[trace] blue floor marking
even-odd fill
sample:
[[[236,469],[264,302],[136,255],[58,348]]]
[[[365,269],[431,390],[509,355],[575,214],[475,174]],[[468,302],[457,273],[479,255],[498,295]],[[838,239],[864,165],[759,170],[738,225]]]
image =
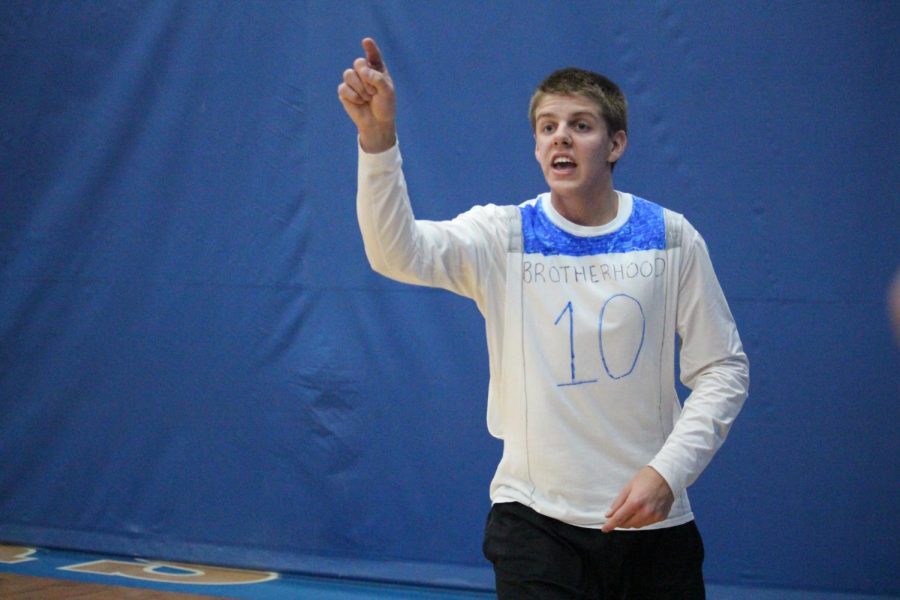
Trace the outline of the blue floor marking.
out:
[[[427,587],[420,587],[368,581],[343,580],[288,574],[277,574],[276,578],[259,583],[216,585],[154,582],[107,574],[94,574],[69,570],[73,566],[104,560],[134,562],[135,559],[78,552],[24,547],[27,551],[10,562],[10,547],[0,543],[0,572],[37,577],[69,580],[79,582],[235,599],[256,600],[374,600],[398,599],[419,600],[484,600],[496,598],[494,593]],[[900,597],[828,591],[769,589],[716,584],[707,584],[707,599],[712,600],[886,600]],[[162,575],[182,575],[186,570],[175,566],[159,568],[156,572]],[[151,564],[178,565],[164,561],[147,561]],[[243,573],[266,574],[260,571],[243,571]]]
[[[278,574],[275,578],[257,583],[226,584],[173,583],[139,579],[113,574],[101,574],[70,570],[74,566],[82,566],[101,561],[120,561],[132,563],[137,559],[97,555],[79,552],[25,547],[28,551],[20,553],[14,562],[4,562],[0,556],[0,571],[28,576],[69,580],[84,583],[98,584],[227,598],[254,600],[282,600],[286,598],[301,600],[379,600],[400,598],[414,600],[484,600],[496,597],[494,593],[400,585],[367,581],[341,580],[289,574]],[[165,561],[147,561],[149,567],[155,564],[176,566],[161,566],[154,569],[161,576],[182,576],[189,570],[177,567],[181,563],[169,563]],[[242,571],[248,575],[258,574],[260,578],[265,578],[267,571]],[[141,569],[136,564],[131,569]]]

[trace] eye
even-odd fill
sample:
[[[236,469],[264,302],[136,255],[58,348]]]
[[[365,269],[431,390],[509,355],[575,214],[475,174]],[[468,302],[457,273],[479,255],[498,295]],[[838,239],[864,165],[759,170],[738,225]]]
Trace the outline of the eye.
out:
[[[553,131],[554,127],[552,123],[544,123],[540,128],[543,133],[549,133]]]
[[[580,122],[577,122],[575,127],[579,131],[585,132],[590,130],[591,129],[590,124],[584,121],[579,121]]]

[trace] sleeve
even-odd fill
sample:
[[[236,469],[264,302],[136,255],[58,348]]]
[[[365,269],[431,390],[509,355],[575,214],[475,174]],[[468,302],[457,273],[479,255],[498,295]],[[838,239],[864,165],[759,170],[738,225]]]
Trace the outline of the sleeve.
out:
[[[373,270],[389,278],[406,283],[443,288],[481,302],[481,288],[488,271],[499,264],[496,245],[503,239],[503,220],[494,206],[475,207],[450,221],[415,220],[403,172],[399,148],[396,143],[391,149],[379,154],[369,154],[359,148],[357,215],[367,258]]]
[[[676,330],[681,340],[680,363],[680,379],[691,391],[670,435],[650,465],[664,477],[676,495],[695,481],[706,467],[723,443],[748,394],[749,388],[749,363],[741,342],[736,325],[714,271],[705,242],[699,234],[687,221],[683,221],[683,256],[676,313]]]

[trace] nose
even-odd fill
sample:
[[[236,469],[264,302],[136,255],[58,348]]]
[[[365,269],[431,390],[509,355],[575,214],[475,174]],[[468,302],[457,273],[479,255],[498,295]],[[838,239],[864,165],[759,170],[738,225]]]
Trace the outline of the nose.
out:
[[[565,126],[559,126],[554,133],[553,140],[554,146],[562,145],[567,146],[571,144],[571,137],[568,128]]]

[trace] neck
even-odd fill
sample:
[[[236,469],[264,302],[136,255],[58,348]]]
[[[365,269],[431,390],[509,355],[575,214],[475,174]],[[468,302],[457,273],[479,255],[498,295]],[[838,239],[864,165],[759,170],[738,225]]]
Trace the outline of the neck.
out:
[[[611,186],[604,193],[586,198],[570,197],[551,192],[551,202],[558,213],[569,221],[582,226],[600,226],[611,222],[616,216],[618,212],[618,196]]]

